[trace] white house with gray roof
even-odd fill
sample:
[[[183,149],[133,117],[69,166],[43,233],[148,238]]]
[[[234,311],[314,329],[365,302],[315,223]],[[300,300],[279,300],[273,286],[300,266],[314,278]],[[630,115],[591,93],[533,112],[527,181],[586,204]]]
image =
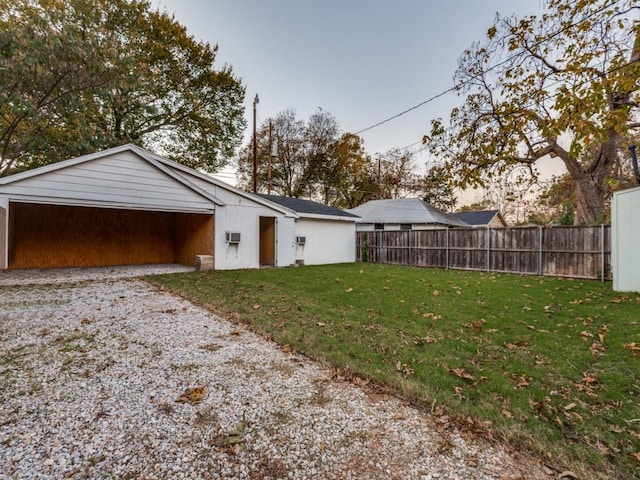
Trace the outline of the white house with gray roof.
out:
[[[346,211],[360,217],[356,224],[356,231],[391,230],[413,230],[456,227],[468,227],[468,224],[452,215],[438,209],[418,198],[402,198],[394,199],[373,200]]]
[[[298,263],[330,263],[355,261],[355,216],[339,211],[307,212],[242,191],[208,175],[162,157],[134,145],[129,144],[0,178],[0,270],[10,268],[41,268],[166,263],[194,264],[197,256],[213,256],[214,269],[257,268],[261,266],[286,266]],[[351,244],[342,243],[347,237],[347,230],[351,233]],[[309,237],[309,247],[301,242],[303,236]],[[322,244],[323,248],[315,249],[315,244]]]

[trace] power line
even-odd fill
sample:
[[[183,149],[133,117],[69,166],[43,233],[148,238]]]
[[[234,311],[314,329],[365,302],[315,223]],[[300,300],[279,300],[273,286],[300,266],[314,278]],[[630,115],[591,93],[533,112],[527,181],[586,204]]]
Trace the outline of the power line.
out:
[[[480,76],[476,75],[461,83],[445,90],[397,114],[387,118],[375,124],[355,132],[356,136],[360,134],[396,119],[414,110],[466,85],[472,81],[480,78]],[[616,0],[611,6],[604,6],[581,19],[581,20],[565,27],[553,33],[536,43],[532,45],[532,48],[538,47],[543,43],[568,30],[583,23],[600,12],[620,2],[622,0]],[[487,69],[483,74],[490,72],[516,58],[520,54],[514,54],[509,56],[504,60]]]

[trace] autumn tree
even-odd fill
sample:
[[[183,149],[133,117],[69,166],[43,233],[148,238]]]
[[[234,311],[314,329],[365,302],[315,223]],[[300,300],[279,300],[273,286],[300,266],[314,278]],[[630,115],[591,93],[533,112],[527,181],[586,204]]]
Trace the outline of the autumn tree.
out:
[[[629,133],[640,126],[638,121],[640,78],[640,22],[634,16],[640,8],[633,0],[587,0],[575,2],[548,0],[546,14],[521,18],[497,16],[484,44],[475,44],[462,54],[454,78],[459,93],[465,96],[465,103],[451,112],[449,126],[441,120],[433,121],[430,134],[424,139],[433,153],[445,160],[447,170],[459,187],[482,186],[488,181],[523,166],[527,169],[529,177],[537,177],[537,161],[548,155],[563,163],[576,186],[576,224],[596,223],[602,219],[607,194],[606,185],[615,165],[617,147]]]
[[[323,203],[340,208],[353,208],[365,202],[376,198],[376,183],[369,156],[365,151],[362,139],[353,133],[344,133],[332,145],[328,158],[329,160],[322,171],[320,181]]]
[[[422,188],[422,199],[434,207],[444,211],[453,211],[457,203],[457,199],[454,193],[454,188],[449,181],[448,176],[442,167],[436,166],[429,169],[427,173],[419,180]]]
[[[293,109],[288,109],[262,123],[257,130],[257,177],[258,193],[268,192],[291,197],[312,199],[341,208],[350,208],[373,196],[375,191],[375,182],[361,138],[351,133],[341,133],[337,121],[330,113],[320,109],[312,114],[307,121],[299,119]],[[251,189],[253,181],[253,143],[251,141],[241,149],[237,158],[238,183],[240,188]]]
[[[318,167],[311,160],[311,143],[307,137],[308,130],[306,122],[298,118],[294,109],[287,109],[277,114],[274,118],[268,119],[260,125],[256,132],[257,156],[257,180],[258,192],[265,193],[270,187],[271,193],[292,197],[301,197],[312,191],[315,186],[315,173],[313,169]],[[249,190],[253,183],[253,138],[240,151],[237,158],[238,187]],[[327,144],[331,142],[316,138],[316,161],[321,154],[318,144],[323,143]]]
[[[240,140],[245,125],[242,106],[244,89],[229,67],[214,68],[217,47],[197,41],[169,14],[151,9],[150,3],[145,0],[0,0],[0,84],[4,87],[0,99],[0,177],[18,169],[30,168],[129,142],[151,148],[191,167],[214,171],[228,162]]]
[[[423,191],[423,185],[419,176],[416,172],[415,167],[411,153],[400,149],[392,149],[384,153],[378,154],[374,157],[375,166],[377,166],[376,180],[378,187],[378,198],[385,198],[389,199],[402,198],[410,196],[419,196]]]

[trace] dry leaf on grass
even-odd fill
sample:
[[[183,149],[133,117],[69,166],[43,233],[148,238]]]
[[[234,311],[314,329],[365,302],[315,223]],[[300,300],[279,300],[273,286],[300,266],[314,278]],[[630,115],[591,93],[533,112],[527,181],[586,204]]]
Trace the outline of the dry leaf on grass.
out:
[[[452,369],[449,371],[460,378],[468,380],[475,380],[475,378],[471,373],[467,372],[465,368],[455,368],[457,369]]]

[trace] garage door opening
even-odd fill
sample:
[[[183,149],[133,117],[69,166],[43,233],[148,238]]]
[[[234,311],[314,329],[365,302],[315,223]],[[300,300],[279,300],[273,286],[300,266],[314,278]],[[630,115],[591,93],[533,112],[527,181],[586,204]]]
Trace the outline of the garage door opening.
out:
[[[50,205],[9,203],[9,244],[8,267],[12,269],[25,268],[85,267],[161,263],[178,263],[193,266],[196,255],[213,255],[214,214],[198,214]]]

